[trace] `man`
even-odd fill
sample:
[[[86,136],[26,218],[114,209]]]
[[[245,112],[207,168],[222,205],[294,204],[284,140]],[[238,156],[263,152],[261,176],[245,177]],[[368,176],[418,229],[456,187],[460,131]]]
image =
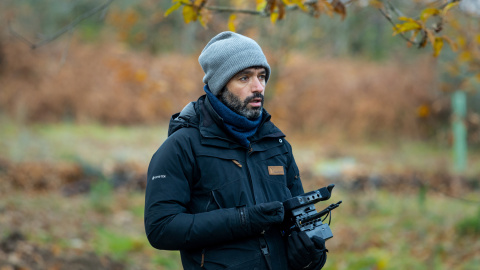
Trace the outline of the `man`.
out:
[[[206,94],[188,105],[179,113],[172,116],[167,139],[152,157],[148,171],[145,207],[145,226],[147,237],[154,248],[169,250],[180,250],[183,267],[187,269],[267,269],[271,270],[294,269],[322,269],[326,259],[324,240],[317,237],[310,239],[304,232],[283,236],[278,226],[283,220],[284,210],[281,202],[304,193],[297,166],[294,160],[290,144],[285,140],[285,136],[270,120],[270,115],[263,107],[265,87],[271,72],[266,59],[259,45],[250,38],[231,32],[223,32],[214,37],[206,46],[199,57],[199,62],[205,73],[203,80]]]

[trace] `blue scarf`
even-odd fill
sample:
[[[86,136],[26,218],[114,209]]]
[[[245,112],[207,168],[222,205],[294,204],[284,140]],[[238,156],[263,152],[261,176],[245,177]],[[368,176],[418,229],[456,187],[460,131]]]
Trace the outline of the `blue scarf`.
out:
[[[262,119],[261,114],[258,118],[251,120],[233,111],[224,104],[209,90],[208,85],[204,85],[204,89],[213,108],[217,113],[223,120],[226,130],[242,145],[248,148],[250,144],[248,137],[254,135],[258,128],[260,124]]]

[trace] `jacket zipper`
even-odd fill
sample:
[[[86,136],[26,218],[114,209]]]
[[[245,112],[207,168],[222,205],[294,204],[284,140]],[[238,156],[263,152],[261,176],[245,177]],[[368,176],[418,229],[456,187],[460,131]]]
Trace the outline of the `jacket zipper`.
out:
[[[253,196],[254,204],[256,204],[256,201],[254,189],[254,185],[253,181],[249,168],[249,157],[253,152],[253,148],[251,144],[250,142],[247,153],[246,154],[246,161],[245,163],[247,172],[251,190]]]
[[[264,235],[265,231],[264,231],[260,234],[262,234],[259,239],[260,243],[260,249],[262,253],[265,258],[267,264],[268,270],[272,270],[270,255],[269,249]],[[251,176],[250,171],[248,167],[248,162],[249,156],[253,153],[253,149],[251,144],[250,143],[246,158],[246,164],[249,178],[252,190],[253,197],[254,201],[254,204],[256,204],[256,200],[254,190],[254,185],[253,180]]]

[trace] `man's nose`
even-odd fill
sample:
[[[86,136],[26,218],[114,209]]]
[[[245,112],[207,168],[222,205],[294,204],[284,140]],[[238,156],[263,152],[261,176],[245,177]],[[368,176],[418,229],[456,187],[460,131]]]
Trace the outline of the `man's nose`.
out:
[[[252,83],[253,83],[252,88],[252,92],[261,92],[263,91],[265,87],[261,80],[257,77],[255,77]]]

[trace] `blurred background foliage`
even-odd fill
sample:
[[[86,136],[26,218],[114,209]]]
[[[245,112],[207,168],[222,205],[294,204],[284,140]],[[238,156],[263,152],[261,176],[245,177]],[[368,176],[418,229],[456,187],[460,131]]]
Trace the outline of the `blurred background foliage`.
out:
[[[178,252],[157,251],[149,246],[143,231],[143,192],[149,158],[166,137],[166,129],[170,116],[203,94],[202,71],[196,59],[205,45],[216,33],[229,29],[230,13],[204,14],[209,19],[206,28],[196,21],[186,24],[180,10],[164,15],[173,2],[115,0],[105,9],[90,16],[51,42],[32,50],[29,46],[48,39],[77,18],[101,4],[94,0],[66,1],[3,0],[0,4],[0,189],[0,269],[65,269],[77,266],[81,269],[181,269]],[[432,48],[416,49],[397,36],[392,36],[392,27],[378,10],[367,5],[379,1],[358,1],[358,5],[348,5],[346,17],[322,15],[318,18],[304,16],[297,10],[272,24],[269,18],[237,14],[234,29],[257,40],[264,50],[273,71],[266,90],[266,109],[292,142],[306,191],[332,183],[337,185],[333,200],[345,202],[334,212],[332,227],[335,237],[326,243],[330,251],[326,269],[476,269],[480,263],[480,207],[479,196],[480,94],[476,74],[465,64],[474,61],[480,46],[478,17],[453,10],[466,39],[454,39],[459,51],[445,45],[437,59],[432,56]],[[452,169],[451,92],[460,89],[467,93],[467,112],[464,122],[467,128],[468,167],[459,174]],[[412,18],[431,1],[391,1]],[[218,4],[242,5],[243,1],[214,1]]]

